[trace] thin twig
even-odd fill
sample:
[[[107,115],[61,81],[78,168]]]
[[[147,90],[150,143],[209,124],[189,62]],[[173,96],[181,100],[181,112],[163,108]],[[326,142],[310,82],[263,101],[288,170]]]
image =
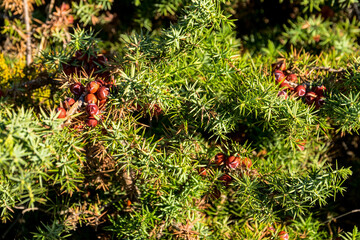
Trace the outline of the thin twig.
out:
[[[330,67],[326,67],[321,66],[317,67],[312,67],[309,73],[309,75],[312,71],[317,70],[322,70],[334,73],[340,73],[345,71],[346,70],[342,68],[338,69],[334,69]]]
[[[327,223],[340,218],[350,214],[360,212],[360,209],[356,209],[351,211],[350,211],[344,214],[338,216],[334,218],[332,218],[322,223],[322,224]]]
[[[21,89],[26,90],[25,92],[28,92],[32,90],[37,89],[50,84],[55,85],[60,85],[61,83],[48,76],[47,74],[42,74],[44,75],[39,75],[39,77],[33,80],[28,81],[20,84],[20,85],[13,87],[13,89],[9,90],[8,95],[10,96],[15,95],[18,93],[24,92]]]
[[[50,2],[48,11],[47,16],[45,22],[46,24],[50,18],[51,20],[52,15],[52,11],[55,3],[55,0],[51,0],[51,2]],[[45,35],[43,34],[40,41],[39,47],[37,52],[37,56],[38,55],[42,52],[45,41]]]
[[[31,64],[32,60],[31,40],[31,30],[29,14],[28,1],[29,0],[23,0],[24,14],[24,22],[25,20],[27,38],[26,39],[26,65],[28,66]]]
[[[55,0],[51,0],[48,11],[47,19],[46,20],[50,19],[52,15],[52,11],[55,3]]]

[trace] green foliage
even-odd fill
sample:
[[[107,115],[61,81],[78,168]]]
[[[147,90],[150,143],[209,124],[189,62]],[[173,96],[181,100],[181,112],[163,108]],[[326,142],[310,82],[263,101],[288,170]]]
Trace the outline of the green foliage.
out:
[[[0,99],[0,208],[3,222],[15,221],[15,216],[34,219],[30,228],[18,235],[40,239],[76,239],[85,227],[96,229],[107,238],[122,239],[186,239],[190,238],[223,239],[277,239],[280,231],[287,231],[292,239],[329,239],[333,236],[319,215],[329,202],[345,192],[344,182],[352,173],[349,167],[339,167],[329,153],[331,143],[337,132],[344,134],[358,133],[359,125],[359,75],[357,54],[358,20],[335,22],[311,15],[299,16],[283,28],[287,31],[277,39],[270,38],[256,51],[244,49],[245,43],[236,37],[234,19],[224,10],[225,1],[200,0],[180,1],[132,1],[144,27],[151,30],[150,18],[178,16],[175,22],[160,30],[122,35],[121,47],[96,74],[109,71],[116,81],[103,108],[96,127],[87,127],[84,123],[88,117],[82,110],[62,120],[54,112],[37,106],[33,109],[18,108],[4,102],[13,100],[10,96]],[[99,78],[64,72],[66,64],[81,70],[102,50],[94,32],[77,27],[65,47],[47,48],[38,61],[59,77],[63,85],[53,97],[57,107],[65,97],[73,96],[68,87],[75,82],[87,83]],[[295,73],[299,76],[297,82],[311,87],[323,84],[327,87],[325,105],[318,109],[293,94],[286,99],[278,96],[279,89],[271,73],[271,66],[280,56],[286,59],[288,73]],[[77,19],[86,26],[92,21],[92,17],[110,8],[110,1],[81,1],[72,3]],[[213,157],[220,152],[240,158],[240,166],[234,170],[225,163],[216,164]],[[329,1],[299,1],[300,6],[310,5],[302,11],[311,13]],[[345,239],[356,239],[359,235],[355,227],[353,232],[341,233]],[[338,7],[347,6],[353,1],[331,2]],[[81,51],[87,58],[81,61],[75,54]],[[248,157],[253,164],[247,167],[242,161]],[[225,182],[223,176],[228,176],[232,181]],[[142,14],[149,4],[148,14]],[[313,53],[322,52],[318,55],[310,55],[307,50]],[[76,99],[82,105],[83,96]]]
[[[298,17],[295,22],[289,21],[289,26],[284,26],[284,30],[283,37],[290,43],[295,46],[301,46],[308,50],[313,49],[322,50],[326,50],[333,48],[339,53],[350,53],[359,47],[355,40],[359,35],[359,22],[355,18],[351,21],[348,19],[335,23],[328,20],[324,20],[320,15],[319,17],[312,15],[306,18]]]

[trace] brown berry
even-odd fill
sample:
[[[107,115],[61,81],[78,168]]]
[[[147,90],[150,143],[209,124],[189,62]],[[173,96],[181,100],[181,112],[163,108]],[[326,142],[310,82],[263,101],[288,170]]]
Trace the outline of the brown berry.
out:
[[[1,90],[0,91],[0,98],[5,96],[4,92]]]
[[[273,76],[274,74],[275,80],[278,84],[281,84],[286,78],[285,74],[281,71],[279,70],[275,70]]]
[[[324,97],[321,95],[320,95],[315,99],[315,103],[316,109],[317,109],[321,108],[325,103],[325,97]]]
[[[252,162],[250,158],[246,157],[244,158],[242,158],[241,161],[241,165],[246,168],[250,168],[252,166]]]
[[[59,106],[56,110],[57,113],[59,113],[58,118],[61,118],[59,119],[64,118],[66,117],[66,110],[64,108],[60,107]]]
[[[314,92],[308,92],[307,94],[306,92],[305,99],[305,100],[308,105],[312,105],[317,96]]]
[[[297,81],[297,76],[294,74],[289,74],[286,78],[287,81],[296,83]]]
[[[86,87],[87,92],[92,93],[96,93],[98,90],[100,86],[98,82],[94,81],[92,81],[88,83]]]
[[[89,103],[93,103],[96,104],[98,99],[97,99],[95,95],[91,93],[90,93],[86,95],[85,98],[85,102],[91,104]]]
[[[215,155],[215,164],[219,166],[224,162],[226,161],[227,157],[224,153],[219,153]]]
[[[91,103],[87,105],[86,110],[87,114],[90,116],[94,116],[99,114],[99,110],[97,105],[93,103]]]
[[[306,93],[306,89],[303,85],[299,85],[294,89],[296,90],[294,90],[299,97],[301,97],[305,95]]]
[[[79,82],[72,84],[70,87],[70,91],[75,95],[80,96],[84,91],[84,86],[80,83]]]
[[[232,169],[236,169],[240,164],[240,159],[239,157],[231,156],[230,157],[226,159],[226,166]]]
[[[109,94],[109,89],[107,87],[103,86],[102,87],[101,86],[97,92],[97,96],[99,100],[103,100],[108,98],[107,97]]]
[[[95,127],[98,123],[98,122],[95,118],[91,117],[90,117],[86,119],[86,125],[90,127]]]
[[[233,181],[232,177],[227,174],[222,175],[219,179],[221,181],[223,181],[225,186],[226,186],[231,183],[232,179]]]

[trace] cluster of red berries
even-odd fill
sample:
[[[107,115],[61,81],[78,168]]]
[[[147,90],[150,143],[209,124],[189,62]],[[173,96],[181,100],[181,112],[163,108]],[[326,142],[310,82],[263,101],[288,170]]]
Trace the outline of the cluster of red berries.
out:
[[[278,84],[281,90],[279,91],[278,96],[287,100],[289,92],[293,96],[304,98],[305,103],[306,103],[310,106],[314,105],[317,110],[325,104],[325,99],[324,94],[326,90],[326,87],[322,85],[320,86],[315,86],[310,89],[305,85],[297,85],[298,80],[297,75],[292,73],[288,74],[286,72],[286,65],[284,61],[280,61],[272,65],[273,71],[273,75],[277,84]]]
[[[114,83],[110,76],[109,72],[98,73],[99,67],[104,67],[107,60],[104,56],[93,57],[82,53],[81,51],[77,51],[69,64],[63,65],[64,72],[67,76],[71,76],[75,74],[78,76],[88,76],[90,75],[97,80],[88,82],[86,86],[79,82],[75,82],[70,86],[70,90],[74,97],[75,98],[68,98],[63,102],[62,106],[57,108],[57,112],[60,112],[57,118],[65,118],[67,114],[66,108],[68,111],[76,101],[80,101],[85,102],[85,111],[87,114],[86,125],[90,127],[95,127],[98,123],[98,119],[101,118],[100,114],[100,110],[104,109],[110,90]]]
[[[242,158],[237,156],[233,156],[233,155],[228,157],[225,153],[219,153],[215,155],[215,158],[214,163],[216,167],[222,167],[225,172],[228,172],[229,170],[233,170],[241,168],[242,169],[248,172],[252,165],[252,162],[250,158],[246,157]],[[232,182],[233,178],[227,173],[226,173],[219,177],[219,180],[223,182],[225,186],[226,186]],[[203,167],[199,169],[199,173],[202,177],[207,175],[207,169]]]

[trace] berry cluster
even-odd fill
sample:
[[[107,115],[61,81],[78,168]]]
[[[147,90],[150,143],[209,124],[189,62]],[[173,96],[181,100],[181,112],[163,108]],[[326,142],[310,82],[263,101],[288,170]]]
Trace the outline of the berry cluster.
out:
[[[233,178],[227,173],[232,170],[241,169],[247,174],[251,173],[250,169],[252,165],[252,163],[251,159],[246,157],[242,158],[237,156],[233,156],[233,155],[228,157],[225,153],[219,153],[215,155],[215,158],[214,163],[215,167],[220,167],[225,173],[221,176],[220,176],[218,180],[222,181],[226,187],[228,185],[232,182]],[[207,175],[207,169],[203,167],[199,169],[199,173],[202,177]]]
[[[89,81],[85,87],[81,82],[74,81],[70,86],[70,91],[74,96],[74,98],[67,98],[57,110],[59,112],[58,118],[65,118],[69,112],[71,113],[73,108],[78,111],[81,110],[82,103],[86,103],[84,109],[87,115],[85,122],[88,127],[95,127],[98,123],[98,119],[101,119],[100,111],[104,109],[110,90],[114,83],[113,78],[112,80],[108,71],[99,72],[100,69],[104,68],[107,61],[106,57],[101,55],[93,56],[77,51],[71,60],[69,64],[63,64],[63,70],[67,77],[74,79],[81,77],[88,79],[96,79]],[[75,106],[73,106],[76,102],[80,103]]]
[[[297,85],[298,80],[297,75],[292,73],[288,74],[286,70],[286,65],[284,61],[280,61],[272,65],[273,71],[273,75],[277,84],[279,85],[280,89],[278,96],[287,99],[288,97],[288,93],[292,93],[292,97],[293,96],[301,98],[304,98],[305,103],[306,103],[310,106],[315,105],[315,108],[318,109],[324,105],[325,101],[324,94],[326,90],[326,87],[322,85],[320,86],[315,86],[310,89],[307,85],[303,84],[304,85]]]

